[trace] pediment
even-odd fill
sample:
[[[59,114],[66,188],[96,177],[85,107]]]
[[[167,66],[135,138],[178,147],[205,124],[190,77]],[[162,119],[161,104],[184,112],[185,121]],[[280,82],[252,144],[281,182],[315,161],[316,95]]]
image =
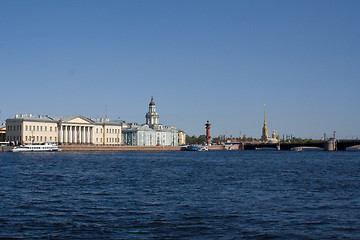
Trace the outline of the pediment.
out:
[[[90,120],[86,118],[79,116],[77,117],[75,117],[64,122],[69,123],[85,124],[92,124],[94,123]]]

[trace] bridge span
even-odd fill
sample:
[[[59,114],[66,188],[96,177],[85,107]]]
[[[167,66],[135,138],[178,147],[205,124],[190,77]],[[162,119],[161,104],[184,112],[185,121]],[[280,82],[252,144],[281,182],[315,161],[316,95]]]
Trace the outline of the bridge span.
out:
[[[338,150],[340,151],[344,151],[349,147],[360,145],[360,141],[359,139],[353,140],[335,140],[331,139],[327,141],[323,141],[308,143],[252,143],[248,142],[242,143],[237,143],[235,144],[239,144],[239,149],[242,150],[253,150],[267,148],[274,148],[278,150],[290,150],[294,148],[302,148],[300,147],[309,148],[322,148],[327,151],[334,151]]]

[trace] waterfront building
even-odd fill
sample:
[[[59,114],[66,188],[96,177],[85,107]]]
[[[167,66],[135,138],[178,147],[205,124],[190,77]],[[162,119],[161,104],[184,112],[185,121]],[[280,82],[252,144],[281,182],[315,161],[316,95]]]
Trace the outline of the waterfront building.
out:
[[[186,135],[185,131],[179,130],[178,133],[178,145],[185,145],[186,143]]]
[[[159,123],[159,115],[156,111],[156,106],[152,96],[149,106],[149,110],[145,116],[146,123],[141,125],[133,124],[127,124],[123,125],[122,133],[123,145],[138,146],[178,146],[180,142],[179,141],[179,133],[181,132],[181,143],[182,145],[185,139],[184,134],[186,132],[179,131],[176,127],[170,126],[165,126]]]
[[[0,142],[5,142],[6,140],[6,126],[4,122],[0,127]]]
[[[16,115],[15,118],[9,119],[6,120],[6,140],[15,144],[28,144],[32,143],[36,144],[45,143],[72,144],[86,144],[109,145],[117,145],[121,144],[121,131],[123,122],[119,121],[111,121],[108,119],[94,119],[81,116],[52,117],[48,115],[41,115],[24,114],[20,115]]]

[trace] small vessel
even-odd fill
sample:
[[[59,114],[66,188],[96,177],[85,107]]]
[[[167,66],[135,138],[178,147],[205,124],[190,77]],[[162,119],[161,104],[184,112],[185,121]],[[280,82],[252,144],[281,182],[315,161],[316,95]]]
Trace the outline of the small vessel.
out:
[[[37,145],[33,144],[17,146],[13,148],[8,150],[10,152],[45,152],[60,151],[63,149],[59,148],[57,144],[47,143],[39,145]]]
[[[189,151],[208,151],[208,146],[198,145],[190,145],[185,148],[184,149],[184,150]]]

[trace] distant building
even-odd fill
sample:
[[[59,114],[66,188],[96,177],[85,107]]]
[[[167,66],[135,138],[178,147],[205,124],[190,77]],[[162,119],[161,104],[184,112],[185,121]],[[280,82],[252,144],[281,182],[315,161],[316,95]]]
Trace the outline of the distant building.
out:
[[[264,121],[262,131],[261,141],[265,142],[274,143],[278,143],[280,141],[278,135],[278,133],[273,130],[272,137],[270,138],[268,134],[268,130],[266,122],[265,103],[264,106]]]
[[[268,130],[266,122],[266,118],[265,107],[265,103],[264,106],[264,121],[262,130],[262,134],[261,139],[263,142],[267,142],[268,138]]]
[[[178,145],[185,145],[186,143],[186,133],[184,131],[180,130],[178,132]]]
[[[33,143],[37,144],[46,143],[73,144],[86,144],[109,145],[117,145],[121,144],[122,128],[123,123],[120,121],[111,121],[108,119],[94,119],[81,116],[75,116],[53,117],[46,115],[41,115],[23,114],[21,115],[16,115],[15,118],[9,119],[6,120],[6,140],[15,144],[26,144]]]
[[[179,144],[184,144],[185,139],[184,135],[185,133],[172,126],[166,127],[159,123],[159,115],[156,111],[156,106],[152,97],[149,106],[149,111],[145,114],[146,123],[141,125],[134,124],[130,124],[124,125],[122,130],[123,138],[123,145],[138,146],[178,146]],[[179,135],[181,137],[181,143],[179,141]]]
[[[117,145],[148,146],[177,146],[185,143],[186,139],[186,135],[184,131],[179,130],[172,126],[164,126],[159,123],[159,115],[156,111],[155,104],[152,97],[149,106],[149,111],[145,114],[146,123],[142,125],[132,124],[127,124],[122,121],[112,121],[108,119],[100,119],[88,118],[81,116],[74,116],[52,117],[48,115],[42,115],[22,114],[6,120],[6,126],[3,130],[4,135],[6,131],[6,141],[16,145],[33,143],[36,144],[47,143],[70,144],[85,144],[108,145]],[[2,136],[0,131],[0,138]]]
[[[6,140],[6,126],[4,122],[0,127],[0,142],[5,142]]]

